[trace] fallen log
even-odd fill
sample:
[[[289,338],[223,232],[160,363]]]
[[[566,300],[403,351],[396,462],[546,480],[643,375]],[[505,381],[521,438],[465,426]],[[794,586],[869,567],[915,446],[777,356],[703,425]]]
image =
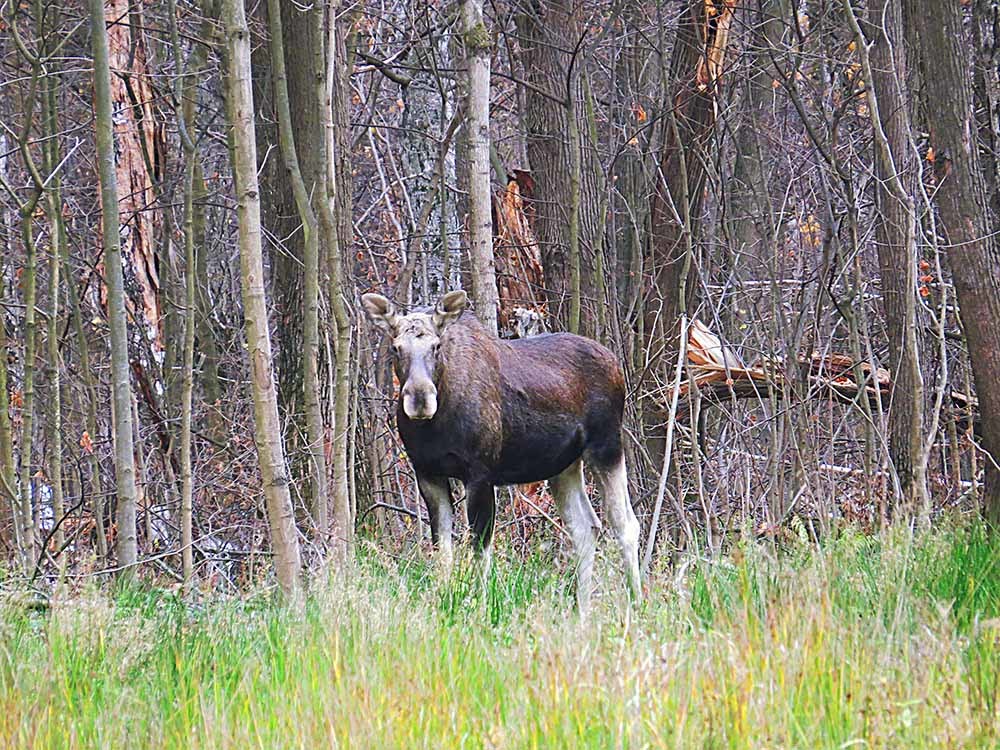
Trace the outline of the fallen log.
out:
[[[780,399],[786,398],[792,379],[786,374],[787,366],[784,360],[777,358],[765,359],[749,367],[697,318],[689,327],[687,353],[691,376],[680,383],[679,418],[689,417],[690,399],[683,398],[693,390],[708,402],[721,403],[734,399],[770,400],[772,393]],[[872,368],[869,362],[856,363],[850,356],[837,353],[825,354],[814,352],[808,356],[798,355],[797,367],[809,370],[797,385],[805,388],[804,399],[831,399],[846,404],[859,403],[861,398],[866,398],[872,409],[887,408],[891,396],[892,384],[890,372],[883,368]],[[948,395],[955,419],[966,424],[971,410],[976,432],[979,424],[978,403],[975,397],[952,390]],[[662,389],[658,396],[658,401],[665,414],[670,401],[669,389]]]

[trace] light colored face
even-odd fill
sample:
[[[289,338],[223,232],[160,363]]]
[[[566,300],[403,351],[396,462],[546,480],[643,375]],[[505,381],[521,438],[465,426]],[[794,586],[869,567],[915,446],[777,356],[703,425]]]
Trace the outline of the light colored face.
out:
[[[422,312],[399,316],[392,302],[379,294],[364,294],[361,303],[370,319],[387,334],[391,336],[395,371],[401,385],[401,400],[404,414],[411,420],[432,420],[438,410],[438,391],[436,383],[438,351],[444,329],[462,314],[467,304],[467,295],[460,290],[445,295],[431,313]]]

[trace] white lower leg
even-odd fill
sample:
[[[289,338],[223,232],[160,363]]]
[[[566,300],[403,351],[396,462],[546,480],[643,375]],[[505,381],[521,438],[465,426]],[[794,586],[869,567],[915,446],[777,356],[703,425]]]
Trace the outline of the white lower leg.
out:
[[[432,536],[436,537],[436,560],[444,574],[450,573],[453,563],[453,535],[454,515],[451,500],[450,489],[446,480],[442,483],[438,480],[418,479],[419,487],[431,517],[432,531]]]
[[[437,557],[442,570],[447,573],[451,571],[454,559],[452,533],[453,529],[453,517],[450,502],[447,509],[447,520],[442,518],[439,528],[439,535]]]
[[[479,553],[477,566],[480,579],[484,586],[488,582],[492,566],[492,545]]]
[[[619,463],[604,475],[604,499],[607,518],[611,525],[622,554],[624,570],[632,595],[637,600],[641,599],[641,588],[638,557],[640,527],[633,510],[629,497],[626,466],[623,457]]]
[[[593,568],[599,522],[595,513],[587,498],[581,463],[577,462],[560,475],[554,485],[560,514],[573,543],[576,572],[576,597],[579,610],[585,613],[589,608],[590,599],[593,589]]]
[[[576,597],[578,609],[582,612],[586,612],[589,608],[590,600],[594,589],[593,578],[593,570],[597,537],[594,527],[588,525],[582,532],[574,535],[574,545],[576,549]]]

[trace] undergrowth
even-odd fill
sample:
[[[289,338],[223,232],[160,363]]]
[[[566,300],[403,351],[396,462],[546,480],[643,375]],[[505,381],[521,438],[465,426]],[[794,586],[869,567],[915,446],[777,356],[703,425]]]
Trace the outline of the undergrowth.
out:
[[[216,747],[222,748],[661,747],[693,748],[1000,747],[1000,538],[975,524],[916,533],[900,529],[875,537],[846,532],[817,546],[806,542],[782,550],[754,541],[740,542],[720,558],[682,557],[673,568],[653,572],[644,604],[629,608],[610,547],[597,567],[603,574],[593,610],[585,621],[572,612],[571,572],[541,552],[523,560],[498,550],[489,577],[463,562],[446,581],[423,558],[396,560],[364,547],[350,572],[314,584],[303,608],[283,609],[266,594],[192,604],[165,590],[136,586],[109,592],[90,590],[55,598],[46,614],[20,607],[12,596],[0,609],[0,746],[21,748]]]

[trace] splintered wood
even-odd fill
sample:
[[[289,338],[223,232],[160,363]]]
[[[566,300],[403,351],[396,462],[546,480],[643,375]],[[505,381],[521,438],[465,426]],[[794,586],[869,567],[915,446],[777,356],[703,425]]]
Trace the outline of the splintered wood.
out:
[[[544,310],[544,276],[538,242],[526,215],[519,181],[511,179],[504,191],[494,196],[494,253],[497,269],[497,283],[500,301],[499,323],[502,330],[513,330],[515,323],[515,310],[519,308],[540,311]]]
[[[105,16],[108,22],[109,61],[112,73],[111,86],[114,111],[114,136],[116,147],[116,173],[119,197],[119,226],[127,302],[134,319],[139,321],[152,352],[157,353],[163,350],[160,302],[160,281],[158,276],[155,245],[159,222],[152,174],[161,174],[164,157],[162,119],[155,116],[153,104],[155,98],[148,70],[146,45],[140,29],[143,5],[125,0],[113,0],[105,4]],[[101,299],[105,302],[105,290],[101,289]]]
[[[693,377],[679,384],[682,397],[695,386],[703,396],[716,401],[729,397],[742,398],[765,397],[770,388],[782,394],[787,385],[786,364],[778,359],[765,359],[760,364],[748,367],[699,320],[693,320],[688,330],[687,357]],[[800,356],[797,364],[801,367],[808,365],[808,386],[812,397],[827,396],[846,402],[852,401],[859,396],[857,370],[862,377],[865,395],[873,401],[877,390],[887,397],[891,386],[890,373],[882,368],[876,368],[874,377],[869,363],[855,364],[851,358],[840,354],[823,355],[814,352],[810,357]]]
[[[785,398],[790,378],[786,375],[788,365],[779,358],[764,358],[753,366],[748,366],[699,320],[695,319],[689,326],[687,348],[690,377],[680,383],[680,397],[686,396],[694,387],[702,397],[718,402],[733,398],[767,398],[770,391]],[[851,357],[839,353],[823,354],[814,352],[809,356],[800,355],[797,359],[797,367],[808,372],[798,376],[808,378],[802,385],[804,398],[829,398],[845,403],[852,403],[862,397],[867,398],[873,408],[889,408],[892,383],[890,371],[880,367],[873,371],[869,362],[856,363]],[[948,395],[957,420],[967,419],[970,414],[978,426],[978,403],[974,397],[952,390]],[[670,392],[662,391],[660,401],[665,410],[670,401]],[[683,397],[678,412],[683,415],[687,408]],[[859,392],[859,378],[863,386],[863,392]]]

